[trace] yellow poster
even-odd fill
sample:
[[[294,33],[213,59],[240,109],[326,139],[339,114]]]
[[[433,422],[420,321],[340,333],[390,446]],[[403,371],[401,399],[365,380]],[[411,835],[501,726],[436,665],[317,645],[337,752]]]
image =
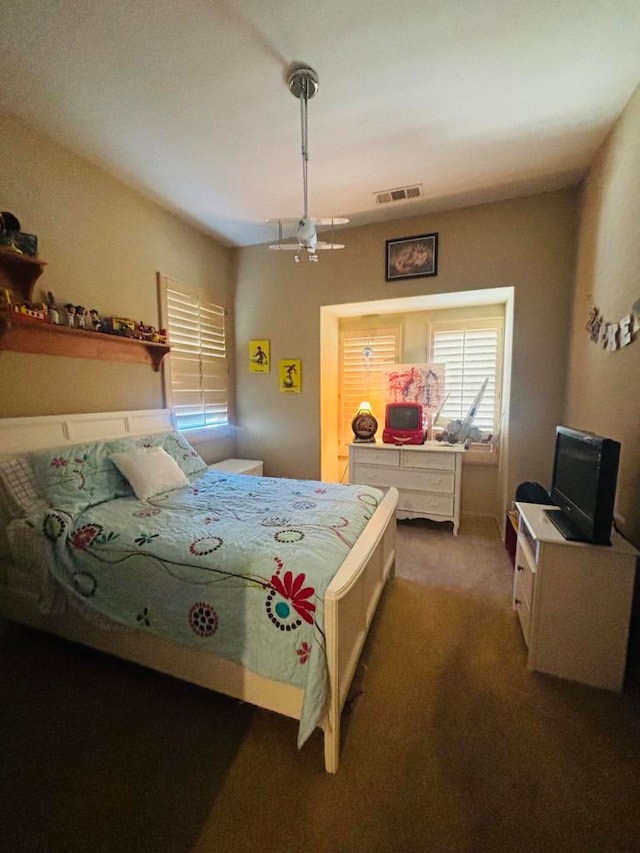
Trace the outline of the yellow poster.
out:
[[[249,344],[249,366],[250,372],[263,373],[268,373],[270,370],[270,344],[269,340],[251,340]]]
[[[280,392],[301,393],[301,361],[298,359],[280,359],[279,376]]]

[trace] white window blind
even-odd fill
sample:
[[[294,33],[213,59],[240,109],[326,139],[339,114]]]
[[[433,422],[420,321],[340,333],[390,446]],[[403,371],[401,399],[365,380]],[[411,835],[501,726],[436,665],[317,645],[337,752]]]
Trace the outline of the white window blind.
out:
[[[340,359],[339,372],[340,394],[340,444],[341,452],[346,452],[346,445],[354,439],[351,424],[361,402],[366,401],[370,402],[374,416],[378,419],[380,433],[383,425],[385,410],[385,395],[383,387],[381,366],[398,363],[400,350],[400,327],[349,330],[343,330],[340,335]]]
[[[502,319],[448,323],[433,323],[432,331],[431,363],[446,365],[445,389],[448,396],[437,425],[445,426],[449,420],[463,419],[469,410],[485,379],[488,378],[487,387],[472,425],[482,430],[496,434],[499,425],[501,389],[502,333]]]
[[[224,307],[215,303],[204,294],[160,275],[161,317],[169,336],[170,351],[166,385],[171,407],[180,430],[227,424],[229,416],[229,376],[226,334],[226,312]]]

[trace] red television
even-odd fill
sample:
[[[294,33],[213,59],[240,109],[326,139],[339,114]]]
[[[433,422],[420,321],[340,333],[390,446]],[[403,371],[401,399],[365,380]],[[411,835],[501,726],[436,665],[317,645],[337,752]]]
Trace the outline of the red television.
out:
[[[396,402],[386,404],[385,425],[383,432],[383,443],[400,445],[411,444],[424,444],[426,435],[423,423],[423,408],[422,404],[411,402]]]

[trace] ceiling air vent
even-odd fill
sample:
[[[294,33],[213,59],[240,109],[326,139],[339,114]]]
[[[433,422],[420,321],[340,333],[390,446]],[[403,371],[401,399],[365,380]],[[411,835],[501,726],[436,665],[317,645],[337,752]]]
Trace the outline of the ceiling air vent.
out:
[[[374,195],[378,204],[383,204],[402,201],[409,200],[421,197],[422,193],[421,184],[380,191],[376,191]]]

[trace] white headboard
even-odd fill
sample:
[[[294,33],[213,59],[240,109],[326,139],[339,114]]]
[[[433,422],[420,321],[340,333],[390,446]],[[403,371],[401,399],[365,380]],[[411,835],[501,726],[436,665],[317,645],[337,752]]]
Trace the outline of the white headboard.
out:
[[[171,409],[157,409],[136,411],[44,416],[36,416],[20,418],[0,418],[0,459],[19,455],[35,450],[88,442],[102,439],[106,440],[173,430],[175,426]]]

